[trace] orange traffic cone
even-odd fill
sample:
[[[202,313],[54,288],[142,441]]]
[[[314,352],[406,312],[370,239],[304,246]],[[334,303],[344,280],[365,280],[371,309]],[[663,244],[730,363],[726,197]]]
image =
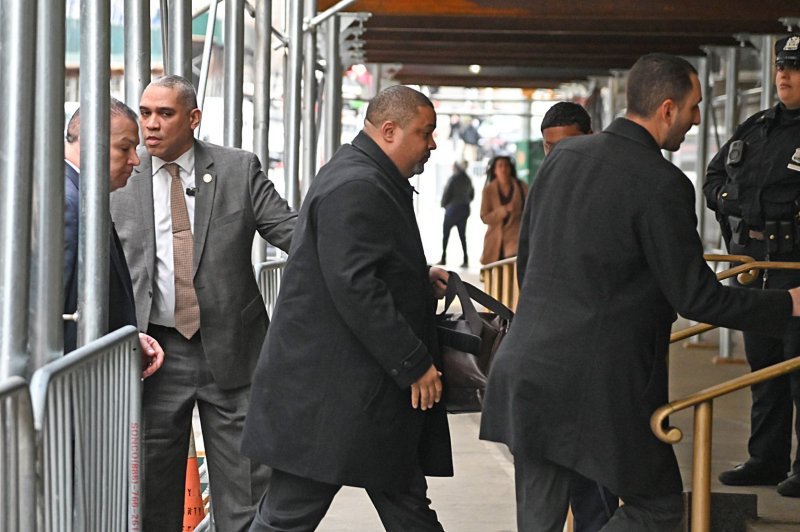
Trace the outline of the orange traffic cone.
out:
[[[200,483],[194,436],[190,433],[190,447],[187,461],[185,503],[185,512],[183,522],[183,532],[191,532],[200,524],[205,515],[202,498],[202,493]]]

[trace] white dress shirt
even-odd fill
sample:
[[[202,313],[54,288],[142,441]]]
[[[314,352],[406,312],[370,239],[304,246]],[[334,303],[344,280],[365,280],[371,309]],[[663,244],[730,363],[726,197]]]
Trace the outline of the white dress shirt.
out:
[[[175,162],[180,168],[180,176],[192,232],[194,234],[194,218],[195,196],[186,194],[186,189],[195,189],[194,152],[193,147],[174,161],[164,161],[157,157],[152,157],[153,183],[154,218],[156,253],[156,266],[154,280],[153,300],[150,316],[151,323],[168,327],[175,327],[174,315],[175,299],[172,225],[170,201],[171,176],[163,166],[169,162]]]

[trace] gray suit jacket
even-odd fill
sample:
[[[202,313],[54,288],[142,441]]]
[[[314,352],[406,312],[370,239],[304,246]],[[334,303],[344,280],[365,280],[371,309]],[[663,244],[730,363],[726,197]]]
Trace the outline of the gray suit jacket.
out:
[[[196,183],[193,272],[200,310],[201,332],[204,350],[211,370],[220,388],[230,389],[249,384],[269,321],[254,275],[251,260],[252,241],[257,230],[269,243],[288,251],[297,215],[280,196],[262,170],[257,157],[249,152],[196,141],[194,146]],[[127,185],[111,194],[111,212],[127,257],[133,283],[139,329],[147,329],[152,304],[156,262],[153,197],[152,160],[145,150],[140,150],[141,163],[135,170]]]

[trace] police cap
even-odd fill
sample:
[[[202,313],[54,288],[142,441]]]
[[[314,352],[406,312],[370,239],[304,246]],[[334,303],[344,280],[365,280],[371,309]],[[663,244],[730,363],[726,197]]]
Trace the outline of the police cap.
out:
[[[778,40],[775,44],[776,62],[776,66],[786,66],[800,68],[800,34],[793,34]]]

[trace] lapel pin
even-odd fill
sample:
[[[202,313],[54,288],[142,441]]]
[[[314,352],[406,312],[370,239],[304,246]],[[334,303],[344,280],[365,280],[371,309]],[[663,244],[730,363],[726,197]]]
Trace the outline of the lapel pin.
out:
[[[213,179],[211,175],[207,173],[203,175],[203,181],[206,183],[210,183]]]

